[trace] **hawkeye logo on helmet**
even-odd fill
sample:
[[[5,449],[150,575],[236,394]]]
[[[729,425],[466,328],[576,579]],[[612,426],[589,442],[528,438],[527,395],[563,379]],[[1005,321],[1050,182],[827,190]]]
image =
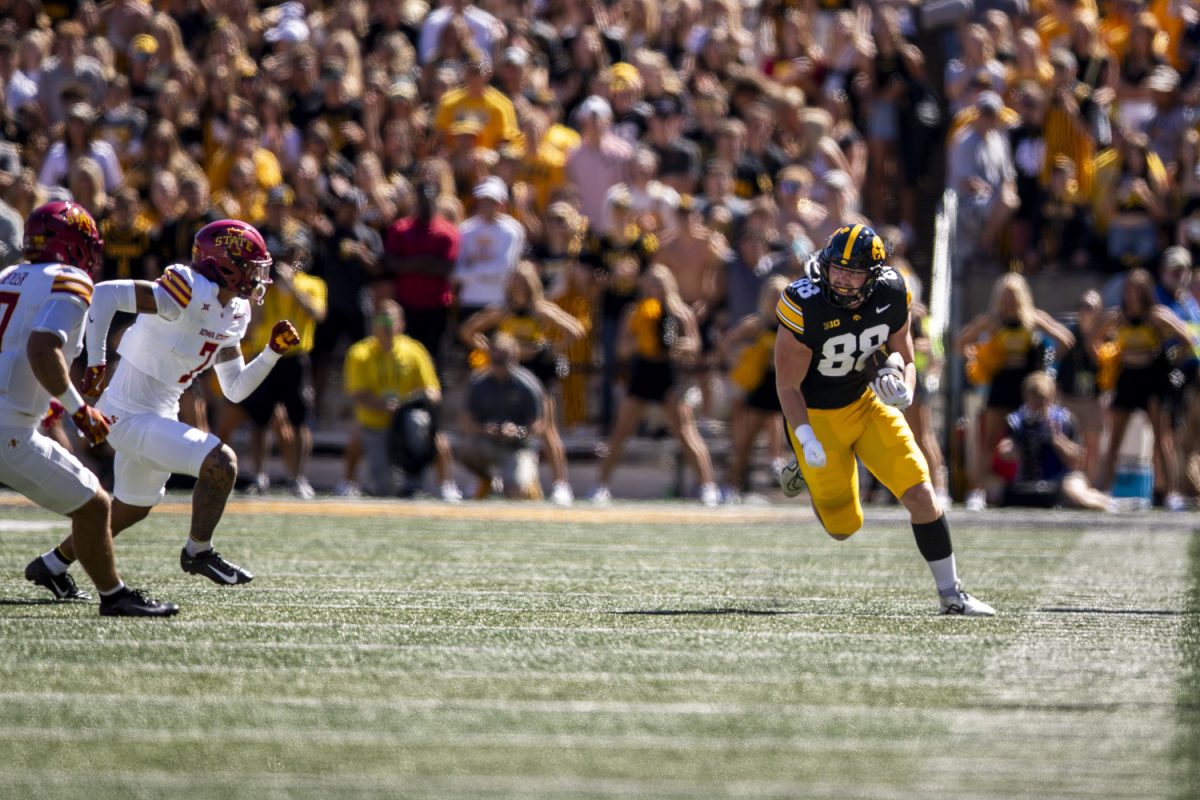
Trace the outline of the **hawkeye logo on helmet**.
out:
[[[872,258],[879,263],[886,259],[886,252],[884,244],[882,240],[879,236],[875,236],[872,241]]]

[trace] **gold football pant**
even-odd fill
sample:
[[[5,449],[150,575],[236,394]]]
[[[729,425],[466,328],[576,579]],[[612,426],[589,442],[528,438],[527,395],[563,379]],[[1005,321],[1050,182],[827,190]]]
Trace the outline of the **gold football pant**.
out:
[[[884,404],[868,389],[858,400],[840,409],[809,409],[809,422],[826,455],[826,465],[820,469],[806,465],[801,448],[790,425],[788,431],[789,440],[813,499],[814,507],[827,531],[834,536],[847,536],[858,530],[863,522],[856,457],[898,498],[913,487],[930,480],[928,466],[901,411]]]

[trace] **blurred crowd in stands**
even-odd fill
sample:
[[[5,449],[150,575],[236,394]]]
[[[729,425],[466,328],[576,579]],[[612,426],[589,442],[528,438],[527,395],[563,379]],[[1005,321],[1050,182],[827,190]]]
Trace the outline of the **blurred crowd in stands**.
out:
[[[591,426],[609,439],[595,499],[604,502],[625,441],[644,427],[645,409],[655,407],[697,476],[696,494],[709,505],[734,497],[749,484],[748,453],[763,434],[773,472],[787,462],[773,389],[771,294],[803,272],[809,256],[841,225],[867,221],[884,235],[895,266],[920,287],[903,254],[928,234],[929,201],[948,187],[958,195],[958,262],[990,281],[998,272],[1096,274],[1069,327],[1037,309],[1023,278],[1001,280],[991,311],[960,333],[973,380],[990,395],[967,471],[973,508],[1022,451],[1008,417],[1047,387],[1022,383],[1030,371],[1057,370],[1060,400],[1077,402],[1079,452],[1053,451],[1104,490],[1116,479],[1116,453],[1131,413],[1145,409],[1156,433],[1159,489],[1178,506],[1197,447],[1188,423],[1195,363],[1188,326],[1200,324],[1191,267],[1200,250],[1200,23],[1196,0],[978,0],[918,49],[926,23],[919,3],[854,0],[492,0],[431,6],[423,0],[292,0],[274,6],[243,0],[0,0],[0,267],[20,258],[21,219],[42,200],[70,196],[94,213],[107,243],[103,278],[156,278],[167,264],[188,261],[193,233],[214,218],[238,218],[258,225],[276,258],[275,283],[245,348],[251,357],[276,318],[290,317],[303,334],[290,368],[240,408],[227,405],[211,385],[191,394],[182,414],[229,434],[248,419],[253,429],[253,488],[265,490],[266,435],[273,430],[295,492],[312,496],[305,474],[314,421],[352,409],[355,422],[341,493],[404,491],[378,475],[386,462],[406,461],[407,486],[427,463],[436,465],[441,496],[458,500],[452,458],[480,477],[478,494],[541,497],[527,452],[549,463],[556,503],[573,500],[563,433]],[[944,491],[949,486],[925,402],[909,414]],[[438,413],[451,380],[468,394],[460,417]],[[925,341],[920,361],[934,387],[941,343]],[[716,438],[733,443],[724,473],[709,453]],[[469,454],[452,454],[445,432],[469,432]],[[544,390],[537,403],[517,399],[528,375]],[[1137,373],[1151,389],[1145,398],[1127,386]]]

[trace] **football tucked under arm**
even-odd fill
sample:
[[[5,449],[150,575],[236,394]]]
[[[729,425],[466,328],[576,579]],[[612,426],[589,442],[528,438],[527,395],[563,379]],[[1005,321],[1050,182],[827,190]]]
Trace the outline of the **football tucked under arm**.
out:
[[[867,360],[864,370],[870,386],[882,403],[904,410],[912,403],[912,394],[905,379],[906,366],[900,353],[893,352],[885,357],[881,351],[877,351]]]

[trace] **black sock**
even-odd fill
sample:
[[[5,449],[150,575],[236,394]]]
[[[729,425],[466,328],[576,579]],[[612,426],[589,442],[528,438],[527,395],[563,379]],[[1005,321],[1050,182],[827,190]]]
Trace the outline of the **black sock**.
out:
[[[921,554],[927,562],[939,561],[953,554],[953,550],[950,537],[949,528],[943,513],[937,520],[927,523],[913,523],[912,526],[916,543]]]

